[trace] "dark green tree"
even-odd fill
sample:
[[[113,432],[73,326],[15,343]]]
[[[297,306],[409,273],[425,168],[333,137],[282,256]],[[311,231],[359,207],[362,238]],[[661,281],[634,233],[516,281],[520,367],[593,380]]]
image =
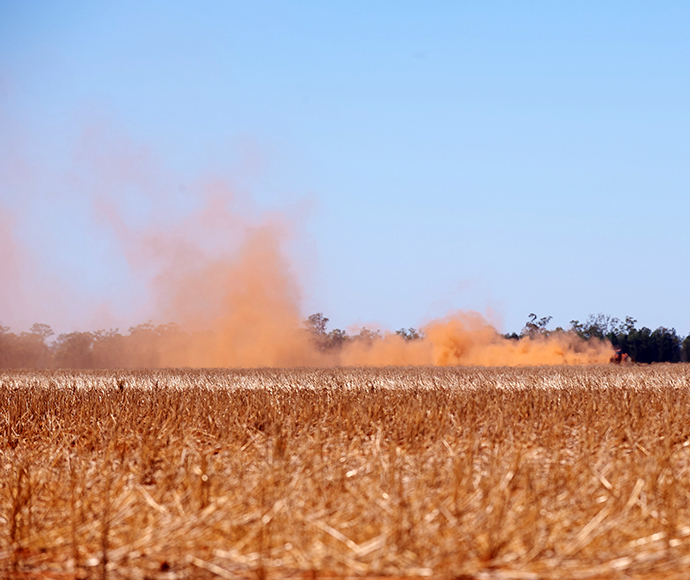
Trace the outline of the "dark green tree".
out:
[[[381,334],[378,330],[376,331],[372,331],[365,327],[363,327],[358,334],[353,337],[353,341],[354,340],[362,341],[368,343],[372,343],[382,338]]]
[[[423,333],[412,327],[408,328],[409,329],[402,328],[398,330],[395,334],[400,336],[404,339],[408,341],[413,340],[417,340],[423,338]]]
[[[329,319],[321,313],[316,313],[309,316],[305,322],[305,326],[308,331],[317,336],[321,336],[326,334],[326,330]]]
[[[674,329],[668,329],[663,327],[659,327],[652,333],[650,338],[651,342],[651,347],[653,352],[654,362],[679,362],[681,357],[681,340]]]
[[[552,319],[552,317],[548,316],[538,319],[537,315],[533,313],[529,313],[528,321],[522,331],[520,336],[534,338],[540,336],[547,336],[549,333],[546,328]]]
[[[616,318],[601,313],[596,315],[590,314],[586,322],[582,323],[576,320],[571,320],[571,331],[578,335],[581,339],[588,340],[592,338],[605,339],[611,339],[611,336],[617,332],[620,326],[620,321]],[[627,316],[626,321],[632,321],[634,327],[634,320]]]
[[[317,313],[309,316],[304,324],[305,328],[311,333],[313,342],[317,348],[323,351],[341,348],[350,338],[345,331],[337,328],[327,333],[327,323],[330,320],[321,313]]]
[[[325,344],[327,349],[338,349],[342,347],[349,339],[349,337],[345,331],[337,328],[327,333]]]

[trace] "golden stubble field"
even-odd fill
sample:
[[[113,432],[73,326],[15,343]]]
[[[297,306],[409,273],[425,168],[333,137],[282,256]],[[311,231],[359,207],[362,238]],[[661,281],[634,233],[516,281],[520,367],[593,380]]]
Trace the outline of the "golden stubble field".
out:
[[[682,578],[690,567],[690,365],[658,365],[646,367],[436,368],[257,370],[26,371],[0,372],[0,574],[7,578],[131,578],[137,579],[404,576],[452,578]]]

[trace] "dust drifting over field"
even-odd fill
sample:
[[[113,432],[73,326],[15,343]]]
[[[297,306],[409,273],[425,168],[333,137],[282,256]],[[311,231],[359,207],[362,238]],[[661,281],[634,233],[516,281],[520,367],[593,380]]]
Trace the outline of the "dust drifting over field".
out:
[[[185,327],[209,332],[186,343],[170,344],[159,353],[162,366],[293,367],[297,366],[484,365],[594,364],[608,361],[613,353],[610,344],[596,341],[585,342],[567,333],[518,341],[505,339],[477,312],[459,312],[429,323],[423,328],[425,336],[421,340],[408,341],[393,333],[386,333],[381,340],[349,342],[337,351],[325,352],[316,345],[311,334],[305,330],[300,305],[300,286],[285,249],[286,242],[297,233],[286,217],[276,213],[251,224],[240,213],[231,211],[233,200],[231,192],[222,184],[217,183],[207,189],[203,207],[190,215],[175,229],[146,230],[141,234],[126,230],[115,214],[110,214],[129,256],[135,257],[134,267],[157,272],[152,285],[158,318],[176,321]]]
[[[124,286],[141,290],[121,300],[130,319],[177,323],[188,332],[160,337],[155,346],[157,366],[226,367],[275,367],[357,365],[505,365],[590,364],[608,361],[612,353],[610,345],[591,341],[586,343],[564,333],[546,338],[506,340],[476,312],[458,312],[426,324],[422,340],[407,341],[390,332],[380,340],[348,342],[339,350],[323,351],[304,328],[299,277],[286,249],[300,234],[300,225],[285,212],[262,213],[223,180],[197,180],[181,195],[148,150],[94,131],[85,135],[76,155],[68,193],[64,193],[63,207],[80,209],[84,239],[107,236],[110,254],[125,263]],[[91,312],[91,320],[107,320],[110,326],[121,326],[112,298],[94,296],[85,301],[82,293],[70,293],[70,281],[64,280],[65,291],[50,285],[56,295],[49,297],[65,311]],[[1,255],[6,289],[41,287],[42,274],[18,269],[16,259],[23,249],[11,244],[9,221],[0,219],[0,237],[14,253]],[[22,305],[20,291],[1,296],[4,312],[36,309],[44,313],[46,300]],[[118,366],[136,366],[135,355],[118,361]],[[132,350],[136,352],[152,346],[143,343]],[[56,258],[47,252],[42,261],[49,262]],[[74,219],[67,210],[65,219]]]
[[[567,333],[518,341],[505,339],[476,312],[458,312],[446,318],[432,321],[424,327],[424,338],[410,342],[393,333],[386,333],[381,340],[348,342],[338,351],[322,351],[304,326],[304,316],[300,308],[300,287],[284,248],[287,240],[294,232],[286,218],[275,214],[250,224],[238,213],[231,212],[232,194],[221,184],[214,184],[201,209],[187,217],[172,232],[168,228],[148,229],[141,233],[127,229],[114,212],[109,215],[135,269],[156,272],[152,284],[157,318],[176,321],[186,328],[207,332],[163,346],[158,354],[161,366],[212,367],[216,366],[247,367],[436,365],[488,365],[594,364],[608,361],[612,353],[610,344],[595,341],[585,342]]]
[[[0,312],[7,312],[11,308],[16,308],[21,302],[21,289],[17,286],[21,278],[20,273],[20,264],[21,260],[13,234],[14,221],[8,212],[3,212],[0,207],[0,271],[3,281],[0,285]]]

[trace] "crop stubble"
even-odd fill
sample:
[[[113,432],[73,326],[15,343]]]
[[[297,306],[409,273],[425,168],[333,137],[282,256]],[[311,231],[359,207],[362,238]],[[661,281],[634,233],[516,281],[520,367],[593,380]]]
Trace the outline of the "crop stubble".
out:
[[[658,365],[646,367],[439,368],[92,371],[21,371],[0,373],[0,572],[10,578],[265,578],[380,575],[497,578],[570,578],[680,577],[690,565],[690,365]]]

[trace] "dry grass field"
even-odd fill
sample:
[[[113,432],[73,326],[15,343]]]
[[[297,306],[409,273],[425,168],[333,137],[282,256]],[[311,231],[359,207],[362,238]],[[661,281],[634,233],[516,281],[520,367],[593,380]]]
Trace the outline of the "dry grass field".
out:
[[[425,368],[286,370],[17,371],[0,373],[0,576],[16,579],[131,578],[135,579],[341,577],[401,576],[451,578],[648,578],[687,577],[690,566],[690,365],[656,365],[647,367]]]

